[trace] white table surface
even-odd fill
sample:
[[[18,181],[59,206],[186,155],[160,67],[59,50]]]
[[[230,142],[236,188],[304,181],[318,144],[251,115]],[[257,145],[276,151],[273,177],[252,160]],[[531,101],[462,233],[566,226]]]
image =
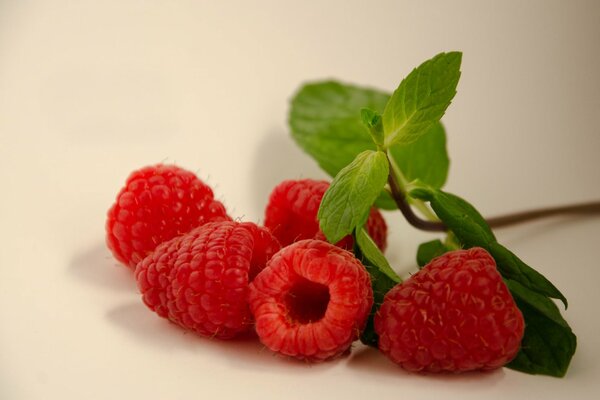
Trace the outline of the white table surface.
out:
[[[600,325],[597,308],[600,303],[600,218],[558,218],[497,231],[500,241],[550,278],[568,297],[571,305],[565,315],[579,338],[579,347],[565,379],[534,376],[503,369],[491,373],[456,376],[422,376],[405,373],[374,350],[355,345],[352,356],[319,365],[308,365],[274,356],[255,342],[217,342],[185,333],[149,312],[142,304],[130,272],[113,260],[104,245],[104,215],[131,169],[166,160],[195,171],[213,187],[232,215],[261,222],[268,192],[285,178],[326,177],[293,143],[286,122],[289,98],[303,81],[330,77],[392,91],[412,68],[441,51],[458,50],[465,52],[458,94],[445,117],[452,163],[447,189],[472,201],[486,216],[530,208],[600,199],[600,3],[594,1],[326,2],[78,1],[4,1],[0,4],[0,399],[327,399],[431,399],[565,399],[588,399],[600,394]],[[385,214],[391,230],[389,258],[403,275],[414,269],[417,243],[435,236],[410,229],[397,213]]]

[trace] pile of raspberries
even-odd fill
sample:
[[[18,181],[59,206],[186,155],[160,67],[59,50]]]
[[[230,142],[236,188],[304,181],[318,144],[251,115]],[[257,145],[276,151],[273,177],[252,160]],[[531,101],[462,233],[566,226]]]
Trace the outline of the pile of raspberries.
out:
[[[374,323],[379,349],[397,364],[409,371],[458,372],[498,368],[513,359],[519,350],[524,330],[523,318],[496,268],[494,259],[482,248],[451,251],[433,260],[418,272],[388,292],[382,304],[374,306],[371,277],[364,266],[352,253],[353,239],[349,236],[334,244],[328,243],[320,230],[316,216],[322,197],[329,186],[329,182],[306,179],[285,181],[275,187],[266,206],[264,226],[232,219],[221,202],[215,200],[212,189],[192,173],[174,165],[159,164],[132,171],[108,213],[106,225],[107,244],[116,259],[133,270],[144,304],[158,315],[186,329],[208,338],[229,339],[245,335],[256,335],[266,347],[283,355],[313,362],[329,360],[349,352],[353,342],[358,339],[372,310],[376,310]],[[368,233],[383,252],[387,244],[387,226],[380,212],[373,207],[366,225]]]

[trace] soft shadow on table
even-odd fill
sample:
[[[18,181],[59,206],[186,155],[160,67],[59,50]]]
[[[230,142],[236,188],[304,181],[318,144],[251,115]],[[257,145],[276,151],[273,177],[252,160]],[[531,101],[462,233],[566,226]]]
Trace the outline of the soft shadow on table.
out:
[[[480,371],[458,374],[425,374],[411,373],[404,370],[374,348],[362,346],[353,350],[353,354],[347,365],[348,367],[367,372],[375,379],[396,379],[400,380],[407,379],[422,379],[424,384],[431,385],[441,384],[444,385],[448,382],[468,382],[470,386],[475,388],[479,387],[488,388],[498,383],[504,378],[505,374],[502,368],[492,371],[478,372]]]
[[[68,273],[72,276],[85,283],[91,285],[120,292],[136,292],[135,283],[130,269],[118,263],[112,256],[104,243],[97,243],[73,256],[68,266]]]
[[[288,179],[300,179],[304,178],[325,179],[326,175],[321,171],[316,163],[296,145],[290,135],[279,129],[273,129],[263,137],[256,147],[248,193],[252,194],[253,207],[259,215],[263,214],[269,196],[274,187],[282,181]]]
[[[229,340],[221,340],[202,337],[190,331],[185,330],[150,311],[143,303],[139,301],[126,303],[110,310],[105,314],[109,322],[131,334],[136,342],[145,342],[154,349],[161,349],[167,352],[195,354],[213,356],[226,360],[234,367],[242,369],[265,370],[271,374],[284,367],[280,372],[285,373],[291,370],[295,373],[309,372],[326,369],[334,366],[333,363],[307,364],[290,358],[277,355],[263,346],[255,335]]]

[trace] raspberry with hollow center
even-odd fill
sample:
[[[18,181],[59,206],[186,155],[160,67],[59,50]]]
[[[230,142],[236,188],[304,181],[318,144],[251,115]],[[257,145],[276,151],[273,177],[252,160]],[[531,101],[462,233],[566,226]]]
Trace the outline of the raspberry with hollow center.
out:
[[[379,337],[379,349],[395,362],[409,371],[447,372],[463,372],[473,370],[486,370],[501,367],[513,359],[519,351],[524,331],[523,317],[496,268],[495,261],[488,252],[481,248],[474,249],[451,251],[433,260],[403,283],[396,286],[386,294],[384,301],[375,317],[375,329]]]
[[[230,221],[224,221],[206,224],[158,246],[154,252],[137,265],[135,276],[145,304],[159,315],[166,318],[179,325],[205,336],[227,339],[249,331],[252,326],[252,319],[247,302],[248,285],[252,278],[262,270],[270,257],[279,250],[279,244],[269,231],[252,223],[238,223]]]
[[[267,347],[281,354],[311,361],[322,361],[336,357],[345,352],[358,337],[365,324],[373,303],[373,296],[369,274],[361,263],[348,251],[319,240],[302,240],[286,247],[274,255],[264,270],[260,272],[250,285],[249,304],[255,319],[256,331],[262,343]]]
[[[204,183],[191,172],[173,165],[158,164],[139,169],[131,173],[108,213],[106,224],[106,241],[115,258],[132,269],[161,243],[210,221],[230,220],[222,203],[216,200],[210,187]]]
[[[270,196],[265,212],[265,226],[270,229],[280,242],[282,246],[286,246],[297,241],[305,239],[312,239],[327,240],[320,230],[317,215],[322,198],[329,187],[329,182],[308,179],[288,180],[282,182],[274,188]],[[366,226],[368,233],[383,252],[387,245],[387,226],[381,214],[376,208],[372,208]],[[350,235],[335,244],[345,249],[352,250],[353,241]]]

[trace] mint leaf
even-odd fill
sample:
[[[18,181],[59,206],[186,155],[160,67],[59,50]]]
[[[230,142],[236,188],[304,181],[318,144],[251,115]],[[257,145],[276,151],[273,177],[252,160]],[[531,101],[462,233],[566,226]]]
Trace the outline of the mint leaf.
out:
[[[417,253],[417,263],[419,267],[423,267],[427,264],[433,259],[444,254],[449,250],[444,244],[441,240],[438,239],[420,244]]]
[[[393,270],[384,256],[365,230],[364,227],[356,230],[354,235],[355,243],[355,254],[365,266],[370,275],[373,290],[374,302],[372,309],[367,321],[365,328],[361,334],[361,342],[367,345],[377,347],[378,340],[378,336],[375,331],[373,319],[377,311],[383,302],[386,293],[397,284],[401,282],[400,278]]]
[[[389,279],[395,283],[401,282],[401,278],[397,274],[392,268],[387,260],[381,251],[363,227],[356,230],[355,235],[356,243],[362,254],[369,262],[373,266],[377,268],[382,274],[386,275]]]
[[[459,240],[467,247],[481,247],[486,249],[496,261],[499,270],[503,277],[517,281],[527,288],[549,297],[559,299],[568,307],[567,301],[563,294],[548,280],[538,272],[526,264],[514,254],[497,242],[495,237],[485,220],[477,210],[467,202],[459,197],[439,190],[420,188],[410,192],[411,196],[429,201],[433,209],[441,220],[451,229]]]
[[[442,53],[425,62],[411,72],[400,84],[388,102],[383,113],[383,124],[385,135],[385,146],[390,147],[395,144],[412,142],[422,135],[430,128],[432,124],[440,120],[456,93],[456,89],[460,75],[460,68],[462,53],[458,52]]]
[[[377,112],[369,108],[362,108],[360,111],[361,120],[363,124],[367,129],[371,129],[381,127],[381,115]]]
[[[541,374],[559,377],[565,376],[577,346],[577,339],[568,325],[562,318],[555,304],[547,298],[538,294],[533,294],[527,289],[522,287],[515,290],[516,286],[514,282],[507,282],[513,296],[526,321],[525,332],[521,345],[521,349],[517,356],[506,367],[531,374]]]
[[[292,99],[289,122],[293,138],[300,147],[318,162],[321,168],[333,177],[362,151],[377,149],[368,128],[364,125],[362,110],[367,109],[374,114],[383,111],[390,96],[385,92],[332,81],[323,81],[304,85]],[[442,125],[435,123],[427,133],[412,143],[399,146],[393,146],[390,150],[390,154],[409,182],[418,180],[432,187],[441,187],[445,182],[448,171],[448,159],[445,132]],[[397,209],[396,203],[384,190],[376,202],[377,207],[388,210]]]
[[[363,226],[367,219],[371,207],[387,181],[389,169],[387,158],[384,152],[368,150],[361,153],[347,166],[340,171],[333,181],[323,197],[317,216],[322,231],[329,242],[335,243],[358,228]]]
[[[518,282],[510,279],[504,279],[504,280],[514,298],[526,303],[540,314],[551,320],[556,324],[563,327],[569,328],[568,324],[564,319],[555,303],[547,297],[536,292],[534,292],[522,285]]]
[[[560,300],[564,305],[566,310],[568,306],[568,302],[565,296],[549,281],[540,273],[526,264],[507,248],[496,242],[497,243],[491,243],[488,250],[495,260],[501,273],[505,278],[513,280],[534,291],[546,296]]]
[[[409,194],[410,196],[419,199],[429,201],[432,207],[438,216],[456,235],[464,244],[470,244],[470,246],[476,246],[485,247],[484,244],[495,242],[496,238],[485,220],[477,210],[471,205],[461,198],[452,194],[430,188],[420,188],[412,190]]]
[[[360,110],[366,107],[377,112],[382,112],[389,98],[389,94],[376,90],[349,85],[334,81],[323,81],[306,84],[296,93],[291,102],[289,121],[293,138],[300,147],[317,161],[320,167],[330,175],[335,176],[343,167],[347,165],[362,151],[376,148],[366,127],[362,124]]]
[[[304,150],[316,160],[327,173],[334,177],[345,166],[351,162],[357,154],[365,150],[376,149],[362,118],[362,110],[366,109],[373,113],[383,109],[389,98],[388,93],[332,81],[326,81],[308,84],[302,87],[292,100],[292,104],[289,120],[293,138]],[[409,182],[417,179],[433,187],[441,187],[447,176],[448,158],[446,147],[446,136],[443,126],[434,123],[429,131],[417,141],[405,146],[394,146],[391,150],[392,155]],[[393,207],[393,201],[387,203],[389,207]]]
[[[361,111],[361,118],[362,122],[368,130],[374,143],[378,146],[383,146],[384,136],[383,132],[383,128],[381,120],[381,115],[375,111],[368,108],[362,108]]]
[[[443,126],[440,122],[436,122],[428,129],[426,133],[410,144],[404,145],[397,145],[390,148],[390,153],[396,164],[401,170],[403,175],[408,182],[412,182],[417,180],[426,185],[435,188],[440,188],[444,186],[448,175],[449,165],[449,159],[446,146],[446,134]]]

